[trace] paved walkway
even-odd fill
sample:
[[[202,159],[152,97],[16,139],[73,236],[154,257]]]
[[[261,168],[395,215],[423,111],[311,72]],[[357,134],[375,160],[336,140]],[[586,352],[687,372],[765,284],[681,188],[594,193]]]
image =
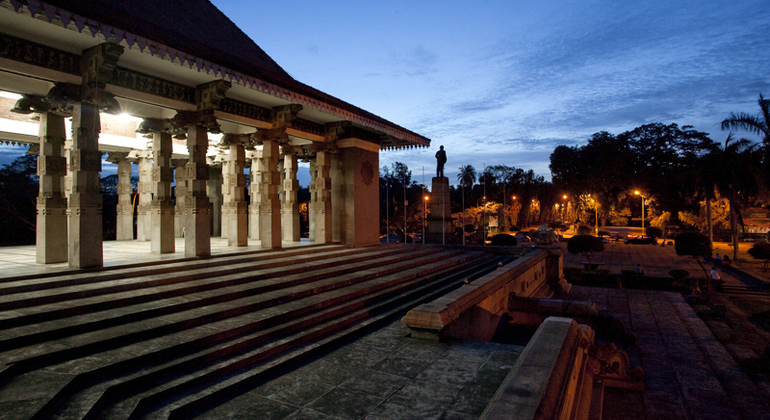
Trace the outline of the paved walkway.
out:
[[[641,394],[609,389],[605,398],[605,420],[626,419],[690,419],[749,420],[770,419],[769,395],[744,374],[725,348],[715,337],[680,294],[671,292],[584,287],[576,286],[571,293],[572,298],[593,301],[600,310],[606,310],[625,322],[629,330],[638,335],[637,343],[627,349],[634,365],[641,365],[645,371],[645,392]]]

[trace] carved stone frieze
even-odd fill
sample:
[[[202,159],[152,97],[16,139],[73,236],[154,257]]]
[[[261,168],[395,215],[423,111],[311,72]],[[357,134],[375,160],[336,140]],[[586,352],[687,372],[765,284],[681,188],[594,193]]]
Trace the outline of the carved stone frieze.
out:
[[[228,98],[222,98],[219,109],[223,112],[240,116],[247,118],[265,122],[271,122],[271,113],[270,109]]]
[[[131,70],[118,67],[115,71],[112,79],[110,83],[116,86],[173,100],[189,103],[195,103],[195,96],[196,92],[195,88],[172,82]]]
[[[0,58],[27,63],[27,64],[42,67],[61,72],[76,75],[80,75],[80,56],[36,43],[0,33]]]

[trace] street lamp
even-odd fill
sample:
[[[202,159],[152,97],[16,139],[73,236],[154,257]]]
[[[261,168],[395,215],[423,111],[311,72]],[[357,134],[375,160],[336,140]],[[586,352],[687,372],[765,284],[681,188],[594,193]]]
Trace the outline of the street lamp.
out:
[[[423,230],[422,237],[423,241],[423,245],[425,245],[425,230],[426,220],[427,202],[429,199],[429,198],[426,194],[424,197],[424,215]]]
[[[635,190],[635,195],[639,195],[641,197],[642,211],[642,231],[644,235],[644,217],[645,219],[644,205],[645,197],[637,190],[636,192]]]

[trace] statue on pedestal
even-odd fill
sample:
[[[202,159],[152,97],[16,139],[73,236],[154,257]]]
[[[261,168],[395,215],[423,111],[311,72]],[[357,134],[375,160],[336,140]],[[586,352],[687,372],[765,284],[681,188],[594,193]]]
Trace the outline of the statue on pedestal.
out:
[[[445,164],[447,160],[446,153],[444,150],[444,145],[440,146],[440,150],[437,152],[435,156],[437,160],[437,178],[441,178],[444,177],[444,164]]]

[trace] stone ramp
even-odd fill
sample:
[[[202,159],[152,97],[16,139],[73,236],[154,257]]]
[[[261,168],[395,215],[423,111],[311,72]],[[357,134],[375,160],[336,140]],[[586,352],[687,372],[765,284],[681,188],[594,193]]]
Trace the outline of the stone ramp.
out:
[[[730,419],[741,420],[770,419],[770,402],[766,393],[741,371],[725,348],[717,340],[680,294],[669,292],[621,289],[597,288],[574,286],[570,294],[570,298],[593,301],[600,310],[605,310],[625,322],[626,327],[638,336],[637,343],[628,350],[632,365],[639,365],[645,370],[645,392],[641,394],[612,390],[607,392],[604,419],[621,419]]]
[[[393,246],[368,248],[304,251],[299,255],[244,255],[204,261],[152,266],[162,274],[153,274],[149,267],[138,267],[136,278],[124,269],[46,277],[52,284],[34,279],[7,279],[0,284],[14,293],[0,293],[0,359],[7,367],[0,372],[0,409],[16,418],[168,418],[188,418],[248,390],[252,385],[325,347],[380,320],[455,288],[468,276],[496,268],[498,262],[511,258],[429,248]]]

